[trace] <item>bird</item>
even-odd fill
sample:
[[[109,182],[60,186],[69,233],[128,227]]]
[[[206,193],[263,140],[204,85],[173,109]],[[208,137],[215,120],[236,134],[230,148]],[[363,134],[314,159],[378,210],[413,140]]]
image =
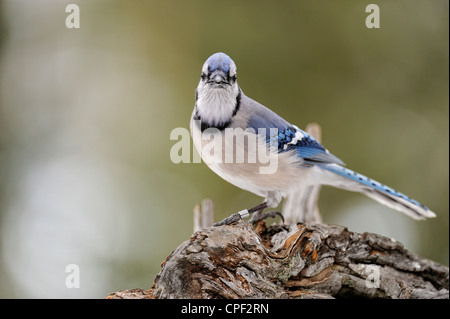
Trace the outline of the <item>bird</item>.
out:
[[[295,125],[289,122],[268,108],[245,95],[237,81],[237,68],[235,62],[225,53],[219,52],[211,55],[204,63],[201,71],[200,80],[195,91],[195,103],[190,122],[191,135],[196,149],[209,168],[229,183],[264,198],[263,202],[251,208],[242,210],[216,225],[228,224],[254,214],[262,217],[263,209],[277,207],[283,198],[297,204],[298,198],[323,185],[361,193],[378,202],[418,220],[435,217],[435,213],[417,201],[381,183],[347,168],[342,160],[329,152],[321,143]],[[305,216],[299,216],[298,221],[302,222]],[[296,208],[288,204],[291,210]]]

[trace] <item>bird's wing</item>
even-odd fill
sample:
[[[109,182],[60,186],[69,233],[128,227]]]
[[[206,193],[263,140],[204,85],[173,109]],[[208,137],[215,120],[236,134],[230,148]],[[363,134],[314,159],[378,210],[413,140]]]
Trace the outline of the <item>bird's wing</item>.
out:
[[[250,101],[248,103],[251,109],[249,113],[247,126],[253,129],[257,132],[260,129],[265,129],[267,142],[277,147],[279,152],[294,151],[302,159],[305,164],[332,163],[344,165],[343,161],[332,154],[316,140],[311,136],[296,126],[291,124],[275,113],[262,105],[248,98]],[[277,128],[276,135],[270,132],[271,128]]]
[[[298,156],[302,158],[306,164],[310,164],[325,163],[329,164],[333,163],[341,165],[345,165],[344,162],[332,154],[314,138],[294,125],[291,125],[284,129],[278,131],[278,136],[270,136],[270,143],[274,143],[278,142],[278,148],[279,152],[284,152],[294,150]]]

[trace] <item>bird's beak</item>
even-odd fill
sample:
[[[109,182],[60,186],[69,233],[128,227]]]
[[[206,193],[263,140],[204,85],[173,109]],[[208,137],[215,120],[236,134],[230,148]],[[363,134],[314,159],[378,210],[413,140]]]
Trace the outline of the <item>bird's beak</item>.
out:
[[[219,74],[216,74],[214,77],[213,81],[218,84],[223,82],[227,82],[225,78],[224,79],[223,75]]]
[[[209,83],[211,84],[223,86],[224,85],[229,85],[229,83],[226,77],[223,73],[224,72],[219,72],[214,74],[210,77],[210,78],[208,82]]]

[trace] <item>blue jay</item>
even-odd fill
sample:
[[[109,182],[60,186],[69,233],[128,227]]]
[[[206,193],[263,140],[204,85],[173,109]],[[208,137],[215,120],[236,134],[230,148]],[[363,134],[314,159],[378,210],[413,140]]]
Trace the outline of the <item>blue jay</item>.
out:
[[[298,190],[312,189],[326,185],[361,193],[389,207],[418,220],[436,216],[431,210],[413,199],[387,186],[344,167],[344,163],[325,148],[315,139],[296,126],[291,124],[269,109],[245,95],[237,83],[236,66],[233,60],[225,53],[215,53],[207,59],[202,68],[200,81],[195,92],[196,103],[192,114],[190,126],[194,144],[201,157],[212,170],[224,179],[238,187],[263,197],[265,202],[250,209],[245,209],[223,223],[227,224],[256,212],[260,214],[266,207],[277,207],[282,198],[298,200]],[[272,160],[277,163],[276,169],[269,173],[261,171]],[[245,158],[257,160],[237,161],[238,150],[243,152]],[[249,146],[253,136],[258,148]],[[284,204],[292,210],[294,205]],[[262,162],[260,154],[267,157]],[[303,217],[299,217],[298,221],[302,222]],[[231,129],[233,134],[226,134]],[[234,150],[236,154],[229,156]],[[266,152],[260,153],[261,148]]]

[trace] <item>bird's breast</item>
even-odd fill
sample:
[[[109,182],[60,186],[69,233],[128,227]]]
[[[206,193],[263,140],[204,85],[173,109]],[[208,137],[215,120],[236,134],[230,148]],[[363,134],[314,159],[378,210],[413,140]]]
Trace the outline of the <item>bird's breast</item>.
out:
[[[236,186],[262,196],[269,191],[279,191],[287,188],[295,181],[299,171],[300,164],[298,159],[295,155],[288,152],[282,153],[278,153],[276,149],[271,149],[266,142],[265,136],[259,135],[254,132],[235,127],[221,130],[211,128],[201,132],[199,124],[193,123],[191,126],[194,144],[202,159],[213,171],[224,179]]]

